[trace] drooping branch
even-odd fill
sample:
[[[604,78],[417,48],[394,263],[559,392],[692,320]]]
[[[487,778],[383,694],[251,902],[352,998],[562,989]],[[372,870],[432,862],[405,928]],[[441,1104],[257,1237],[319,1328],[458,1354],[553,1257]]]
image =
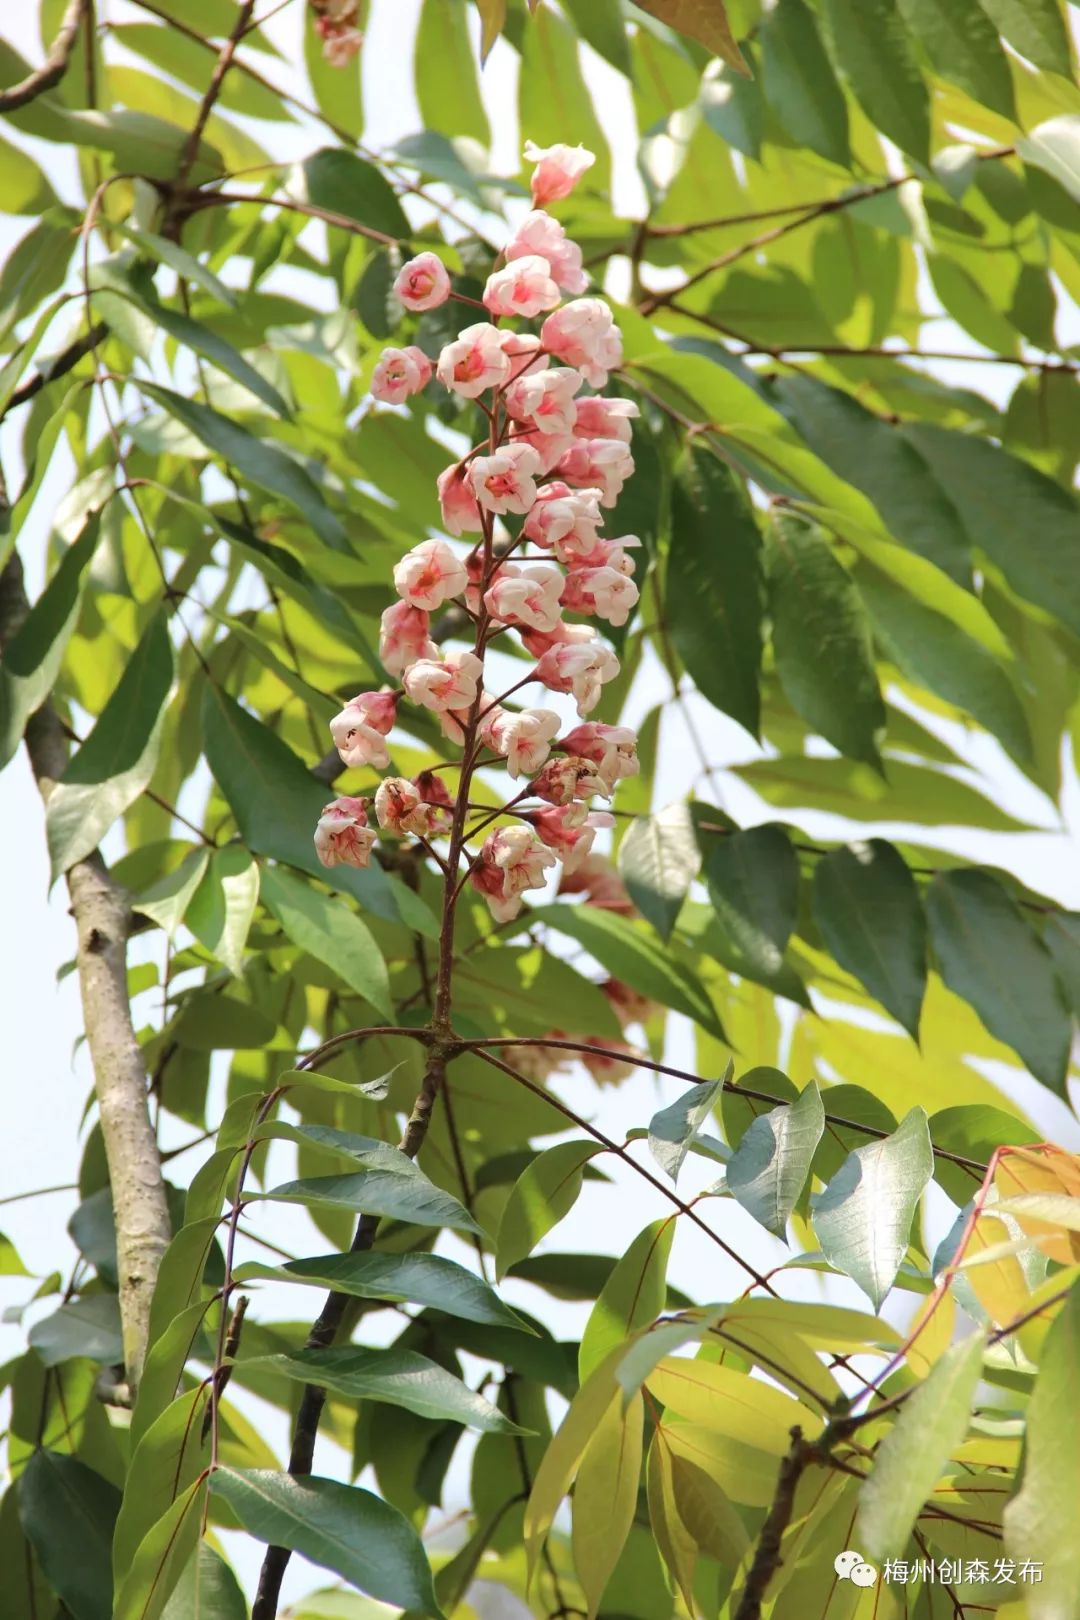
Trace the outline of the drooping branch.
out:
[[[132,1021],[127,985],[127,940],[132,920],[127,892],[113,880],[97,851],[72,866],[65,876],[77,933],[76,957],[84,1020],[110,1182],[117,1239],[117,1265],[126,1375],[132,1396],[136,1390],[147,1348],[150,1304],[160,1262],[171,1236],[170,1221],[158,1148],[147,1103],[147,1073]],[[48,702],[29,721],[24,739],[35,779],[45,805],[68,760],[68,746],[60,720]],[[14,552],[0,576],[0,651],[10,641],[29,610],[20,559]]]
[[[70,0],[56,37],[43,64],[20,82],[0,92],[0,113],[12,112],[28,104],[60,82],[67,71],[88,0]]]

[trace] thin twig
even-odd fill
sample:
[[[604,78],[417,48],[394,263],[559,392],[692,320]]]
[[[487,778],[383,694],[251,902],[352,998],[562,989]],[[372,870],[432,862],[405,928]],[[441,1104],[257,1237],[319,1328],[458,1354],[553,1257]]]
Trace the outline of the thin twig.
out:
[[[176,184],[181,190],[185,185],[196,160],[202,136],[227,74],[254,10],[255,0],[242,0],[232,32],[222,47],[198,111],[195,123],[188,136],[180,161]]]
[[[0,113],[9,113],[26,105],[59,83],[66,74],[78,35],[87,0],[70,0],[56,37],[44,63],[20,82],[0,92]]]

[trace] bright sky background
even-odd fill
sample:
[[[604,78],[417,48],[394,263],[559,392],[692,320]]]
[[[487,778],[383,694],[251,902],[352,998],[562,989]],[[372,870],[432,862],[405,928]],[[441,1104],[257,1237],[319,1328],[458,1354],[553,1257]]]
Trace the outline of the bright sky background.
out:
[[[72,955],[73,936],[63,884],[49,898],[41,805],[22,752],[0,778],[0,890],[5,958],[0,966],[0,1025],[4,1032],[5,1137],[0,1147],[0,1196],[73,1180],[77,1169],[79,1124],[91,1084],[85,1055],[74,1050],[81,1026],[75,975],[56,983],[56,969]],[[1080,872],[1074,831],[1080,822],[1080,791],[1070,763],[1065,826],[1055,825],[1054,810],[987,738],[974,749],[961,727],[950,727],[947,738],[992,784],[993,796],[1010,811],[1047,830],[1003,841],[1002,835],[919,831],[917,837],[1014,870],[1030,884],[1080,908]],[[411,57],[419,0],[373,0],[365,53],[366,141],[377,148],[420,128],[411,81]],[[631,1172],[612,1173],[616,1188],[588,1184],[574,1212],[558,1229],[556,1248],[620,1253],[639,1226],[659,1212]],[[635,167],[630,95],[625,81],[586,47],[586,73],[614,151],[616,207],[630,215],[639,212],[643,195]],[[58,1235],[78,1201],[72,1192],[0,1207],[0,1223],[35,1274],[74,1262],[75,1249]],[[671,1278],[701,1299],[731,1297],[747,1279],[695,1230],[681,1225],[675,1246]],[[500,41],[489,61],[482,83],[496,137],[492,169],[517,172],[516,54]],[[682,719],[672,712],[665,723],[657,802],[681,798],[699,771]],[[654,1108],[676,1094],[643,1074],[602,1099],[605,1126],[613,1133],[647,1120]],[[728,1240],[762,1268],[779,1263],[787,1252],[728,1201],[709,1210]],[[692,697],[690,703],[712,764],[748,759],[753,749],[742,729]],[[20,545],[33,595],[43,579],[49,508],[67,489],[63,468],[52,476]],[[298,61],[302,4],[296,0],[268,28],[285,57],[267,70],[284,88],[304,89],[291,63]],[[1080,1147],[1080,1127],[1066,1108],[1042,1088],[1026,1082],[1023,1097],[1041,1127],[1063,1144]],[[306,1237],[303,1212],[263,1205],[259,1229],[296,1252],[321,1252],[326,1240]],[[1001,403],[1015,384],[1014,368],[951,365],[937,367],[938,376],[974,387]],[[40,60],[36,7],[7,6],[0,30],[28,58]],[[580,1332],[584,1311],[539,1299],[526,1285],[509,1284],[506,1296],[540,1312],[563,1333]],[[252,130],[276,156],[300,157],[320,140],[299,127],[252,125]],[[26,141],[60,193],[75,197],[67,152],[44,142]],[[770,819],[771,811],[734,778],[725,806],[742,824]],[[633,693],[641,714],[665,696],[666,678],[653,664]],[[972,343],[944,319],[926,328],[926,345],[970,350]],[[798,818],[812,836],[841,838],[845,825],[833,816],[806,814]],[[592,1084],[580,1079],[563,1086],[568,1099],[585,1112],[600,1111]],[[33,1287],[25,1279],[0,1279],[0,1306],[23,1304]],[[0,1361],[21,1351],[26,1327],[0,1324]],[[284,1448],[284,1426],[277,1414],[251,1403],[270,1442]],[[99,11],[115,22],[146,17],[125,0],[101,0]],[[313,1571],[294,1560],[285,1592],[295,1594],[317,1584]],[[5,256],[30,222],[0,222],[0,255]],[[291,1289],[285,1311],[315,1313],[317,1294]],[[792,1273],[784,1291],[812,1297],[818,1285],[807,1273]],[[672,1061],[693,1062],[686,1030],[673,1035]],[[324,1442],[317,1467],[338,1473],[345,1459]],[[830,1296],[858,1306],[865,1303],[853,1284],[830,1287]],[[197,1152],[170,1168],[174,1180],[191,1175],[203,1156]],[[258,1559],[229,1540],[248,1579]],[[10,441],[2,447],[9,483],[18,486]],[[176,1127],[167,1146],[191,1138],[190,1128]],[[452,1503],[462,1467],[455,1463],[447,1498]],[[55,1298],[27,1314],[27,1322],[55,1307]],[[995,1076],[1015,1092],[1015,1070]],[[144,956],[148,942],[137,941],[132,956]],[[145,997],[135,1021],[152,1014]],[[911,1301],[900,1295],[899,1314],[909,1311]]]

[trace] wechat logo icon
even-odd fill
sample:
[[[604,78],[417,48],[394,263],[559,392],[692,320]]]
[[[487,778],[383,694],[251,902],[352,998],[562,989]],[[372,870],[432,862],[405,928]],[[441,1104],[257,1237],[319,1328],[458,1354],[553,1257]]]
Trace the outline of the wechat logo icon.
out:
[[[834,1568],[838,1577],[842,1580],[850,1580],[856,1587],[867,1588],[874,1586],[877,1580],[877,1572],[872,1565],[864,1561],[861,1553],[851,1548],[838,1554],[834,1560]]]

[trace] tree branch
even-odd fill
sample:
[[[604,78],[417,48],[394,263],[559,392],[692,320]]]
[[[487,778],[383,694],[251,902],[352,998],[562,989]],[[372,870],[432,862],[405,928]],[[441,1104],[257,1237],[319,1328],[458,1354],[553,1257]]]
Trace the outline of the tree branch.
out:
[[[78,936],[76,955],[84,1019],[110,1181],[117,1238],[119,1289],[126,1374],[133,1395],[137,1387],[147,1347],[150,1304],[160,1262],[172,1235],[159,1153],[148,1109],[146,1068],[133,1025],[127,987],[127,941],[132,917],[126,891],[113,880],[97,851],[72,866],[65,876]],[[47,701],[29,721],[24,739],[35,779],[45,805],[67,762],[68,749],[61,722]],[[0,576],[0,650],[9,641],[29,611],[20,559],[14,552]]]
[[[23,107],[60,82],[66,73],[79,31],[87,0],[70,0],[54,42],[43,64],[20,82],[0,92],[0,113],[7,113]]]
[[[806,1443],[799,1426],[791,1428],[791,1448],[781,1463],[773,1500],[760,1533],[754,1558],[733,1620],[760,1620],[762,1606],[769,1583],[782,1562],[780,1550],[783,1536],[791,1521],[797,1487],[804,1471],[815,1455],[814,1448]]]
[[[231,34],[222,47],[198,112],[195,123],[187,139],[180,162],[177,183],[181,189],[185,184],[196,159],[203,133],[237,49],[245,33],[254,10],[255,0],[245,0],[240,7]]]
[[[74,340],[69,346],[54,357],[51,363],[33,375],[13,391],[7,403],[0,412],[0,422],[13,410],[32,399],[47,385],[70,372],[86,355],[92,353],[108,334],[108,327],[102,322],[97,322],[91,329]]]

